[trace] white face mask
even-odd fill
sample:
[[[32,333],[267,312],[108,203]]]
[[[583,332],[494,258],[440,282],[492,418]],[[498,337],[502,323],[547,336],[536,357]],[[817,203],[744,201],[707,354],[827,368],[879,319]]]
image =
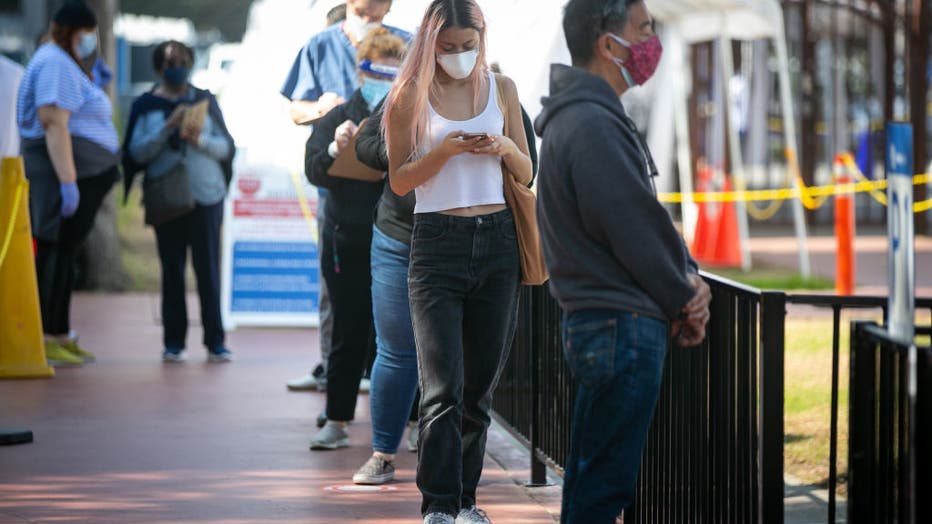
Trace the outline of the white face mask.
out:
[[[75,51],[81,59],[85,59],[92,55],[96,51],[98,42],[96,32],[90,32],[82,35],[79,40],[76,46]]]
[[[478,48],[461,53],[455,54],[437,55],[437,61],[448,75],[454,79],[461,80],[466,78],[471,75],[476,66],[479,53]]]
[[[345,30],[354,37],[357,42],[358,42],[365,38],[369,31],[380,26],[380,23],[367,23],[360,17],[354,14],[348,13],[344,25]]]

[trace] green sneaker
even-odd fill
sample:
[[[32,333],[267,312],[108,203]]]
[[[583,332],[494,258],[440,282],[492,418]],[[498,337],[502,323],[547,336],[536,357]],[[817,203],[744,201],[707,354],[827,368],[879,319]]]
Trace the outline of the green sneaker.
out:
[[[96,356],[92,353],[81,348],[78,344],[76,340],[70,340],[66,343],[61,345],[66,351],[79,358],[85,363],[96,361]]]
[[[52,366],[63,367],[75,367],[83,365],[84,360],[72,353],[64,347],[56,342],[50,341],[46,341],[45,346],[45,353],[48,364]]]

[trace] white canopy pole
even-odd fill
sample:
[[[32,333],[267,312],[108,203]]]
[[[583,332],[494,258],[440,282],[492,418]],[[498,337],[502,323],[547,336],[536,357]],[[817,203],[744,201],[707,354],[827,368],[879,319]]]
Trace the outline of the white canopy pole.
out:
[[[688,112],[688,91],[686,83],[689,74],[689,70],[684,59],[684,50],[686,45],[680,36],[678,28],[671,26],[669,38],[670,45],[666,47],[669,51],[668,58],[671,62],[670,68],[672,72],[673,114],[680,188],[682,195],[681,209],[683,232],[688,244],[692,245],[695,238],[695,233],[698,216],[697,204],[692,200],[694,189],[693,185],[692,158],[689,135]]]
[[[729,149],[731,159],[732,175],[735,181],[735,189],[741,191],[746,190],[747,186],[744,174],[743,155],[741,150],[739,134],[731,118],[731,114],[734,109],[730,86],[730,82],[734,74],[734,63],[731,38],[726,34],[719,39],[722,59],[722,88],[724,92],[724,116],[726,124]],[[748,272],[751,268],[751,258],[749,246],[749,232],[748,215],[745,202],[741,199],[737,199],[735,203],[737,211],[742,269]]]
[[[773,9],[777,24],[777,31],[773,38],[776,48],[780,86],[781,104],[783,115],[783,124],[787,154],[787,167],[794,176],[792,183],[795,188],[802,192],[799,182],[800,177],[794,175],[800,173],[797,144],[796,140],[795,117],[790,85],[789,66],[784,17],[782,9]],[[800,274],[805,278],[810,278],[811,272],[806,223],[801,199],[797,198],[792,201],[795,228],[798,244]]]

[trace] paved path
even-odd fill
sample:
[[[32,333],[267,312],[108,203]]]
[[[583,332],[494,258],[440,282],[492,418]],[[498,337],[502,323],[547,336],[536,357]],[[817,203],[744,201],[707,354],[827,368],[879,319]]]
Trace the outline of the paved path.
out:
[[[861,235],[857,237],[855,243],[855,251],[856,293],[863,295],[886,295],[888,278],[887,271],[887,240],[884,235]],[[763,267],[798,268],[798,247],[795,237],[759,237],[750,239],[750,247],[755,267]],[[835,279],[836,242],[834,237],[826,236],[815,236],[808,239],[812,271],[815,276],[831,279]],[[917,237],[915,244],[916,260],[916,276],[917,296],[932,297],[932,237]]]
[[[350,485],[351,475],[371,453],[368,397],[361,396],[356,421],[351,427],[352,448],[335,452],[309,452],[307,446],[315,417],[324,407],[324,396],[318,393],[287,393],[283,381],[303,373],[316,359],[316,332],[309,330],[239,330],[228,340],[238,359],[232,364],[208,365],[198,345],[201,329],[192,329],[188,337],[191,359],[185,365],[164,365],[159,361],[160,329],[156,322],[157,301],[151,296],[80,296],[74,306],[74,324],[87,348],[96,350],[100,361],[77,369],[59,369],[54,380],[0,381],[0,426],[32,428],[36,436],[33,444],[0,448],[0,524],[62,522],[103,524],[120,523],[174,523],[191,522],[225,524],[269,523],[286,524],[368,522],[419,523],[419,494],[414,483],[416,456],[403,450],[399,456],[397,479],[390,491],[370,493],[332,491],[327,488]],[[534,493],[537,502],[517,481],[527,477],[524,472],[501,467],[518,454],[502,434],[491,437],[484,478],[479,493],[480,502],[497,523],[553,524],[560,493],[552,488]],[[189,311],[199,311],[193,302]]]

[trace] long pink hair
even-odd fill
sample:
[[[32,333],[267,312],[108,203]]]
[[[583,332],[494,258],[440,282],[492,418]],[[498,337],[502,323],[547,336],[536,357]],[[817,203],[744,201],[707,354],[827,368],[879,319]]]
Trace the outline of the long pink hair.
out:
[[[415,86],[414,107],[397,117],[411,119],[411,150],[408,158],[415,158],[419,153],[419,147],[426,138],[428,130],[428,106],[431,95],[436,99],[440,97],[442,88],[434,81],[437,67],[437,42],[441,31],[452,28],[476,29],[480,33],[479,54],[476,67],[469,78],[475,94],[474,109],[477,111],[482,92],[482,81],[489,71],[486,59],[486,25],[483,13],[475,0],[434,0],[428,8],[392,89],[387,98],[382,125],[384,137],[389,140],[388,130],[392,113],[403,92],[410,86]]]

